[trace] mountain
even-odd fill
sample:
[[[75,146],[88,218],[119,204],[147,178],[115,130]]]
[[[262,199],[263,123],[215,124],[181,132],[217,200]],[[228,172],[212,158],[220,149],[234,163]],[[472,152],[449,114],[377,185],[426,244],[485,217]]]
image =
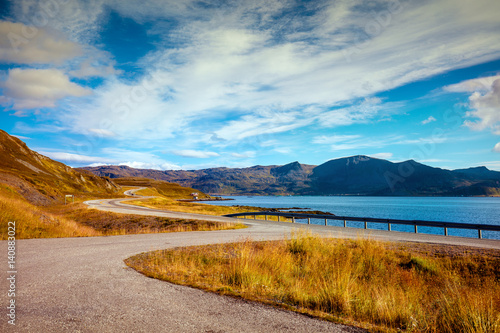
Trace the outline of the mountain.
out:
[[[47,205],[56,202],[64,201],[64,195],[69,194],[81,195],[92,194],[113,194],[118,191],[118,186],[108,179],[97,176],[88,171],[74,169],[29,149],[26,144],[19,139],[10,135],[4,131],[0,130],[0,186],[4,184],[14,189],[30,202],[39,205]]]
[[[186,187],[192,187],[206,193],[224,195],[236,194],[255,195],[260,195],[264,194],[273,195],[291,194],[299,192],[308,187],[309,177],[314,166],[295,162],[282,166],[255,166],[247,168],[214,168],[199,170],[172,170],[164,171],[144,169],[135,169],[125,166],[110,166],[90,167],[80,168],[79,170],[90,171],[97,175],[112,178],[135,177],[141,177],[174,182]]]
[[[133,169],[125,166],[108,166],[83,168],[98,175],[112,178],[129,177],[143,177],[172,182],[198,189],[208,194],[261,195],[281,195],[285,194],[302,195],[359,195],[394,196],[475,196],[500,195],[500,172],[492,171],[484,167],[455,170],[447,170],[428,166],[412,160],[396,163],[385,160],[359,155],[327,161],[319,166],[307,165],[294,162],[281,166],[255,166],[247,168],[215,168],[199,170],[172,170],[166,171]]]
[[[425,196],[440,195],[444,196],[467,195],[493,195],[499,192],[500,186],[500,172],[491,171],[484,167],[453,171],[427,166],[412,160],[396,163],[365,156],[354,156],[343,158],[329,161],[315,168],[311,177],[311,186],[316,194],[329,195],[347,194],[352,195],[384,195]]]

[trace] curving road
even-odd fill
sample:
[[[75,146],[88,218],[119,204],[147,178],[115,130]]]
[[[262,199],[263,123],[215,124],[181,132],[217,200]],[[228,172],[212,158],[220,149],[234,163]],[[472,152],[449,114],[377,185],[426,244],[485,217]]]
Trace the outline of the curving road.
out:
[[[294,228],[307,228],[317,233],[328,234],[333,237],[369,237],[386,240],[418,241],[500,248],[500,241],[494,241],[376,231],[369,231],[320,226],[246,220],[250,228],[224,231],[154,234],[102,237],[18,240],[16,246],[16,326],[7,324],[8,282],[5,276],[7,269],[7,241],[0,242],[5,263],[0,286],[2,310],[0,332],[330,332],[362,332],[362,330],[318,320],[294,313],[234,298],[221,296],[148,278],[125,266],[123,260],[137,253],[164,248],[234,241],[249,237],[255,240],[280,239]],[[91,207],[115,212],[222,221],[236,221],[231,218],[161,211],[127,205],[119,202],[132,199],[93,200],[86,203]]]

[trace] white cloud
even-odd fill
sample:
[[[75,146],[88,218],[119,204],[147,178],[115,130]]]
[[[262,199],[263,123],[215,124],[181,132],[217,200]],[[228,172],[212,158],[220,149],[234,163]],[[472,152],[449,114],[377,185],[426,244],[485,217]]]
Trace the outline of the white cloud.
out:
[[[96,60],[94,55],[81,62],[78,69],[70,71],[69,74],[74,77],[80,78],[91,77],[108,77],[122,73],[121,71],[114,69],[114,62],[106,59],[102,52],[97,52],[100,57]],[[96,53],[96,50],[85,50],[89,53]]]
[[[311,124],[315,119],[311,117],[304,117],[304,114],[296,111],[294,112],[285,112],[267,113],[267,112],[256,115],[243,115],[240,119],[231,121],[226,124],[221,128],[215,131],[215,133],[218,137],[230,142],[244,139],[249,137],[260,136],[288,131]]]
[[[178,165],[170,163],[151,163],[145,162],[131,161],[127,161],[129,162],[124,162],[117,164],[119,165],[130,166],[128,167],[139,169],[144,169],[163,170],[177,170],[182,169]]]
[[[429,117],[421,122],[421,123],[425,125],[426,124],[430,123],[431,122],[437,121],[435,117],[431,116]]]
[[[112,164],[124,165],[135,168],[149,169],[162,170],[167,170],[180,169],[181,167],[174,163],[167,161],[162,158],[151,152],[145,152],[119,148],[111,148],[102,148],[101,153],[106,156],[110,156],[116,162]]]
[[[486,161],[488,162],[484,162],[476,163],[477,166],[486,166],[488,169],[493,170],[500,171],[500,161]]]
[[[109,130],[103,129],[89,129],[88,131],[93,134],[100,137],[113,137],[117,134]]]
[[[358,139],[362,138],[361,137],[360,135],[340,135],[326,136],[322,135],[324,136],[318,136],[314,138],[312,142],[316,144],[334,144],[340,142],[348,141]]]
[[[28,26],[21,23],[16,23],[5,21],[0,21],[0,61],[24,64],[58,64],[81,55],[83,50],[80,45],[61,37],[57,37],[53,34],[49,34],[45,29],[32,26]]]
[[[56,69],[22,69],[17,68],[9,70],[7,80],[2,83],[5,95],[13,104],[13,108],[17,110],[47,107],[55,107],[57,101],[66,97],[79,97],[91,94],[91,91],[76,84],[70,81],[68,77],[61,71]]]
[[[254,151],[245,151],[247,152],[237,153],[231,153],[231,156],[237,158],[252,158],[256,156],[256,152]]]
[[[500,142],[498,143],[494,146],[493,151],[496,152],[500,153]]]
[[[293,150],[292,148],[283,147],[279,147],[274,149],[273,150],[281,154],[289,155],[290,154],[294,151]]]
[[[318,136],[314,138],[312,142],[316,144],[324,144],[331,145],[330,147],[332,151],[352,150],[356,150],[370,148],[381,148],[396,145],[413,145],[417,146],[428,145],[433,145],[445,142],[450,140],[450,138],[443,136],[433,136],[425,138],[410,139],[404,136],[397,135],[393,135],[386,137],[367,137],[359,135],[334,135],[332,136]],[[381,153],[385,155],[390,153]],[[374,154],[369,156],[375,156]]]
[[[481,131],[489,128],[495,135],[500,135],[500,75],[496,75],[463,81],[456,84],[447,86],[443,88],[445,91],[452,92],[463,92],[472,93],[469,97],[469,106],[472,110],[465,115],[470,118],[476,118],[476,120],[467,120],[463,123],[465,125],[473,130]]]
[[[192,150],[176,150],[171,152],[173,153],[173,154],[184,157],[197,158],[206,158],[215,157],[219,156],[219,154],[215,152],[211,152]]]
[[[374,158],[384,159],[388,159],[392,158],[393,154],[394,153],[378,153],[374,154],[372,154],[368,155]]]
[[[500,79],[500,75],[495,75],[497,76],[492,76],[479,78],[475,79],[467,80],[452,85],[446,86],[442,89],[449,92],[486,92],[490,91],[493,84],[496,80]]]
[[[61,161],[67,164],[71,164],[75,163],[79,164],[86,163],[99,163],[103,164],[112,163],[116,163],[117,161],[112,159],[94,156],[90,156],[71,153],[64,152],[50,151],[40,150],[39,153],[48,157],[55,160]]]
[[[360,103],[349,107],[336,109],[328,112],[323,112],[318,118],[318,122],[321,126],[328,127],[332,127],[350,125],[356,123],[364,123],[373,120],[375,117],[386,116],[396,111],[403,104],[399,103],[386,103],[384,104],[380,98],[366,98]]]
[[[489,91],[483,94],[479,92],[474,92],[469,98],[470,107],[474,110],[467,113],[467,116],[474,118],[479,118],[479,120],[473,121],[466,120],[465,125],[474,130],[483,130],[488,128],[492,130],[495,135],[500,135],[500,78],[492,83]]]
[[[457,68],[462,68],[496,59],[500,56],[500,42],[498,38],[500,2],[487,0],[450,0],[405,2],[401,10],[391,12],[387,23],[374,34],[367,34],[367,26],[378,23],[373,14],[358,10],[362,1],[340,1],[308,4],[308,16],[298,12],[291,1],[235,1],[229,6],[202,6],[196,1],[155,1],[139,6],[130,2],[72,1],[59,8],[56,19],[50,21],[51,27],[68,35],[70,39],[83,45],[95,43],[105,22],[105,10],[113,10],[138,22],[153,22],[150,32],[162,37],[155,50],[141,59],[139,65],[148,73],[162,73],[167,79],[160,84],[149,80],[146,101],[127,103],[123,99],[134,100],[132,90],[141,88],[148,78],[134,84],[111,80],[85,104],[69,109],[62,121],[76,132],[86,132],[89,128],[110,130],[122,137],[160,139],[177,135],[183,137],[191,135],[186,129],[195,121],[200,124],[197,132],[214,132],[220,137],[232,142],[267,133],[278,133],[309,125],[318,119],[326,126],[340,126],[377,120],[396,111],[370,97],[377,93]],[[19,18],[32,17],[41,10],[41,3],[33,0],[21,0],[13,6]],[[73,75],[94,75],[96,71],[83,65]],[[373,4],[382,14],[390,2],[380,1]],[[280,114],[263,115],[261,109],[274,108],[281,110]],[[104,128],[99,124],[113,118],[113,128]],[[366,104],[350,107],[351,102],[364,99]],[[169,18],[175,18],[176,26],[164,24]],[[340,105],[348,106],[337,110],[331,109]],[[213,118],[221,122],[214,126]]]

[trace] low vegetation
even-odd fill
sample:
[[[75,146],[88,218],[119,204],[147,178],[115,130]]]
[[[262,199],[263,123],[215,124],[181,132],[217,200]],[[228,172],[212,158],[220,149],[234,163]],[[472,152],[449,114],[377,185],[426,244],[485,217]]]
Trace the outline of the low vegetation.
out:
[[[500,333],[500,252],[469,249],[455,247],[386,243],[364,240],[327,239],[301,234],[280,241],[254,242],[247,240],[232,244],[223,244],[158,251],[137,255],[126,260],[127,265],[151,277],[229,295],[255,300],[329,320],[367,328],[371,331],[394,332],[481,332]]]
[[[180,186],[179,184],[145,178],[139,178],[133,177],[131,178],[120,178],[112,180],[118,185],[125,186],[146,187],[148,188],[136,193],[138,194],[148,196],[160,196],[175,199],[192,199],[191,193],[198,193],[198,197],[201,199],[208,199],[212,198],[211,196],[192,188]]]
[[[148,233],[191,231],[205,231],[243,228],[243,224],[232,224],[193,220],[173,219],[160,217],[120,214],[90,209],[81,202],[81,198],[77,198],[77,202],[66,205],[54,205],[39,207],[28,202],[10,187],[0,184],[0,239],[7,239],[7,230],[8,222],[16,221],[16,239],[41,238],[72,237],[101,236]]]
[[[179,199],[192,199],[191,193],[198,193],[200,199],[211,199],[212,197],[206,194],[190,188],[186,188],[174,183],[166,183],[168,182],[141,178],[124,178],[115,180],[119,184],[129,186],[139,186],[147,188],[135,192],[135,194],[145,196],[151,196],[155,198],[141,200],[127,201],[126,204],[136,205],[150,208],[180,212],[203,214],[219,216],[236,213],[262,211],[266,210],[265,208],[249,206],[223,206],[213,205],[197,202],[179,201]],[[277,220],[277,218],[269,216],[269,220]]]
[[[4,240],[7,239],[7,234],[8,222],[16,222],[16,239],[39,238],[74,237],[95,236],[100,236],[100,232],[88,226],[81,225],[73,220],[59,215],[48,213],[45,207],[38,207],[28,202],[14,191],[10,188],[0,184],[0,239]]]

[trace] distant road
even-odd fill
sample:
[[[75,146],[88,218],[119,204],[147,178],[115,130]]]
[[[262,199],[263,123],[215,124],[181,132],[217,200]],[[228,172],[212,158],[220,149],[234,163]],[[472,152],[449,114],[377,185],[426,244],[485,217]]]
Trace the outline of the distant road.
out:
[[[9,326],[4,312],[0,324],[0,332],[363,332],[358,329],[314,319],[288,311],[229,297],[225,297],[195,289],[148,278],[125,266],[123,260],[137,253],[159,249],[236,241],[250,237],[255,240],[281,239],[295,228],[302,228],[334,237],[368,237],[384,240],[418,241],[476,246],[490,248],[500,248],[500,241],[495,241],[369,230],[272,222],[268,221],[240,220],[231,218],[161,211],[119,203],[127,199],[89,200],[88,205],[94,208],[122,213],[196,219],[226,222],[243,222],[250,227],[245,229],[210,232],[192,232],[101,237],[21,240],[17,241],[16,327]],[[2,278],[0,284],[2,311],[6,311],[8,285],[6,278]],[[7,242],[2,240],[1,247],[6,259]]]
[[[352,238],[364,237],[384,241],[405,241],[470,246],[493,249],[500,249],[500,240],[494,240],[448,236],[433,235],[421,233],[417,234],[413,233],[367,229],[348,228],[320,225],[282,222],[247,219],[240,219],[218,216],[168,211],[155,209],[127,204],[122,202],[151,198],[137,195],[136,197],[128,199],[106,199],[87,201],[86,204],[93,208],[120,213],[157,216],[172,218],[177,218],[201,220],[220,222],[238,222],[243,223],[252,229],[244,232],[258,233],[264,230],[278,232],[282,238],[284,232],[288,233],[292,230],[297,229],[307,229],[315,233],[326,235],[333,237]],[[136,195],[133,193],[145,188],[138,188],[124,192],[127,195]]]

